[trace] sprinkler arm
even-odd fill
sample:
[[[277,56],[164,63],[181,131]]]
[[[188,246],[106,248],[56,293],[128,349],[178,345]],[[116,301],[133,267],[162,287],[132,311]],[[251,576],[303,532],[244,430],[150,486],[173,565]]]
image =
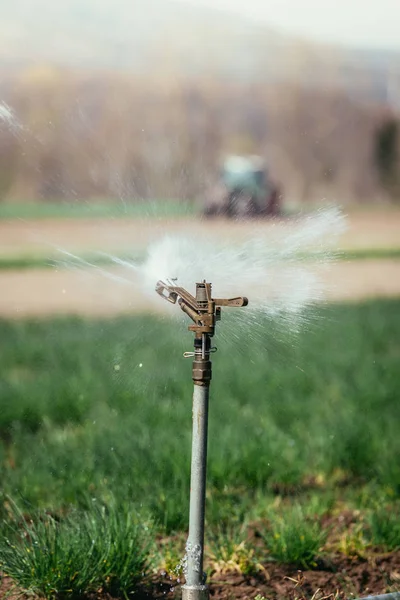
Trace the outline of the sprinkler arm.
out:
[[[236,298],[226,299],[214,299],[216,306],[237,307],[242,307],[247,306],[249,300],[245,297],[234,297]]]
[[[221,307],[242,307],[247,306],[249,300],[245,297],[238,297],[227,299],[213,299],[211,296],[211,284],[204,282],[196,284],[196,298],[193,296],[182,287],[166,284],[162,281],[158,281],[156,285],[156,292],[167,301],[174,304],[178,302],[181,309],[196,323],[188,328],[197,334],[201,334],[205,333],[211,336],[215,334],[215,324],[221,317]]]

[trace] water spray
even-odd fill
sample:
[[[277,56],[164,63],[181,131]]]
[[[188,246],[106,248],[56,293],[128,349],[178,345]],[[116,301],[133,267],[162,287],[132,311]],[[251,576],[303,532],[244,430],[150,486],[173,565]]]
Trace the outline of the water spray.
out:
[[[194,383],[191,473],[190,496],[189,529],[186,551],[187,563],[185,573],[186,581],[182,588],[182,600],[207,600],[209,595],[206,583],[206,576],[203,571],[206,475],[209,390],[212,376],[212,367],[210,356],[217,349],[211,346],[211,339],[214,335],[216,324],[221,318],[221,307],[246,307],[249,301],[244,296],[227,299],[213,299],[211,295],[211,283],[204,282],[197,283],[195,298],[183,288],[159,281],[156,286],[156,292],[170,303],[177,304],[195,323],[187,328],[195,333],[194,352],[184,352],[184,358],[193,357],[192,379]]]

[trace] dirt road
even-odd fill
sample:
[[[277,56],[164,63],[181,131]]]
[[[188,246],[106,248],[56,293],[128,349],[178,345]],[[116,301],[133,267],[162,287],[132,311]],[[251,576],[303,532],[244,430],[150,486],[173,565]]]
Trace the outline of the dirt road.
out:
[[[151,242],[166,234],[173,236],[183,234],[193,239],[206,233],[209,238],[234,244],[256,235],[261,237],[283,239],[295,226],[292,221],[232,223],[225,221],[208,222],[194,219],[156,220],[104,219],[82,220],[60,220],[16,221],[0,221],[0,257],[36,256],[57,257],[57,248],[80,254],[100,251],[114,253],[127,253],[142,251]],[[47,269],[7,270],[0,271],[0,316],[14,317],[30,315],[72,314],[107,315],[147,310],[161,312],[167,309],[151,289],[148,297],[130,272],[107,268],[108,278],[101,274],[101,270],[90,269],[83,271]],[[328,272],[322,275],[327,300],[356,300],[377,296],[400,296],[400,260],[363,260],[333,264]],[[348,230],[339,238],[339,247],[343,249],[400,248],[400,211],[382,212],[375,210],[351,214],[348,220]]]
[[[140,312],[150,312],[163,313],[172,306],[163,301],[151,290],[146,294],[131,271],[118,268],[107,269],[108,277],[96,270],[72,271],[65,270],[37,269],[10,271],[0,271],[0,315],[10,317],[55,315],[56,314],[107,315]],[[400,296],[400,261],[392,260],[341,262],[331,265],[330,270],[320,276],[325,288],[325,298],[330,301],[347,300],[360,300],[366,298]],[[251,303],[251,291],[247,291]]]
[[[23,221],[22,220],[0,221],[0,256],[54,256],[60,248],[73,252],[105,251],[125,254],[141,250],[151,242],[166,234],[173,235],[182,234],[193,237],[197,235],[207,233],[211,238],[241,241],[256,234],[267,239],[271,236],[283,238],[296,226],[292,220],[237,223],[224,220],[206,221],[195,219],[155,219],[75,219]],[[377,210],[350,214],[347,219],[349,228],[340,238],[340,246],[344,249],[400,248],[400,210],[393,210],[387,212]]]

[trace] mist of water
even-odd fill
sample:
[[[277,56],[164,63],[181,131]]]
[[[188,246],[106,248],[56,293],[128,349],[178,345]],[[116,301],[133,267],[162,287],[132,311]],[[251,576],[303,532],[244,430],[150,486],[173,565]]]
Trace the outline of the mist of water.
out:
[[[213,283],[213,297],[248,296],[250,305],[243,313],[243,318],[254,319],[257,312],[274,319],[279,318],[288,321],[293,326],[300,321],[305,309],[310,305],[323,301],[326,291],[321,276],[322,271],[328,267],[336,256],[339,236],[345,231],[346,220],[339,208],[327,208],[297,221],[291,230],[282,236],[282,228],[262,233],[255,227],[254,235],[244,243],[220,242],[205,235],[194,239],[183,236],[167,236],[149,247],[146,260],[139,268],[141,283],[148,294],[154,294],[154,285],[160,279],[166,282],[171,281],[194,293],[195,283],[204,280]]]
[[[325,301],[328,288],[323,277],[337,256],[339,236],[346,230],[346,217],[337,207],[320,210],[310,215],[292,221],[288,230],[278,226],[266,229],[255,225],[253,235],[241,243],[235,243],[233,239],[222,241],[206,233],[197,233],[195,238],[182,235],[166,235],[148,247],[144,261],[135,262],[102,253],[118,267],[118,272],[92,263],[64,250],[58,249],[65,257],[64,265],[80,269],[85,276],[89,273],[107,278],[117,284],[123,284],[134,288],[133,298],[139,298],[142,306],[145,298],[145,304],[171,316],[187,320],[186,316],[175,306],[163,301],[155,292],[155,286],[158,280],[182,286],[194,295],[196,282],[205,280],[213,284],[213,297],[223,297],[248,296],[249,306],[242,310],[228,310],[235,314],[235,335],[242,327],[253,331],[262,325],[261,320],[265,318],[290,332],[296,332],[313,317],[307,309]]]
[[[3,122],[8,124],[13,122],[12,121],[14,120],[14,116],[12,110],[7,104],[3,102],[4,103],[0,103],[0,122]]]
[[[9,131],[18,137],[18,134],[22,132],[24,128],[21,122],[18,118],[14,111],[8,104],[4,102],[0,102],[0,127],[6,128]]]

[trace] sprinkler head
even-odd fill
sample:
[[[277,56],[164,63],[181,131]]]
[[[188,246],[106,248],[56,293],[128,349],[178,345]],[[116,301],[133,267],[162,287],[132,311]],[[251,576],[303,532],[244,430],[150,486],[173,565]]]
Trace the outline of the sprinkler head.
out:
[[[164,299],[173,304],[177,303],[180,307],[192,320],[196,324],[189,326],[189,329],[195,333],[197,337],[201,337],[204,333],[210,337],[214,336],[216,322],[221,319],[221,307],[243,307],[248,305],[248,299],[245,297],[238,297],[227,299],[213,299],[211,296],[211,284],[204,281],[196,284],[196,297],[192,295],[182,287],[167,284],[162,281],[157,282],[155,290]]]
[[[205,281],[196,284],[196,296],[194,297],[182,287],[166,284],[162,281],[158,281],[155,288],[157,293],[166,300],[174,304],[178,303],[182,311],[186,313],[194,323],[187,328],[195,333],[194,346],[194,352],[185,352],[183,357],[193,357],[192,379],[195,385],[209,387],[212,375],[210,353],[217,349],[211,347],[211,339],[215,332],[216,322],[221,319],[221,307],[240,307],[247,306],[248,300],[244,297],[237,297],[229,299],[213,299],[211,295],[211,284]]]

